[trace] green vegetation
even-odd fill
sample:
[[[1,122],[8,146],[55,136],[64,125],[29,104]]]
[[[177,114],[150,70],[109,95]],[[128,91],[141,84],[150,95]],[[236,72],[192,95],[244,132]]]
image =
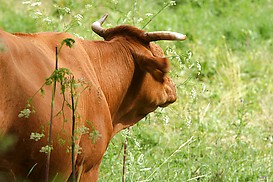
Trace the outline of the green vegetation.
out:
[[[137,0],[133,1],[117,0],[95,1],[81,0],[26,1],[22,2],[13,0],[9,1],[0,0],[0,27],[9,32],[68,31],[77,36],[87,39],[101,39],[90,30],[91,23],[106,13],[110,14],[104,26],[109,27],[126,23],[142,28],[148,31],[163,30],[170,30],[187,34],[188,39],[184,42],[172,42],[164,41],[158,42],[171,60],[172,69],[170,75],[177,84],[178,98],[177,102],[165,109],[159,109],[131,128],[129,133],[125,130],[119,134],[112,140],[106,153],[100,171],[100,181],[120,181],[122,177],[123,142],[128,134],[126,181],[273,181],[273,110],[272,106],[273,96],[273,68],[271,64],[273,56],[273,5],[272,0],[177,0],[176,3],[164,0],[152,1]],[[1,140],[0,147],[5,143]]]

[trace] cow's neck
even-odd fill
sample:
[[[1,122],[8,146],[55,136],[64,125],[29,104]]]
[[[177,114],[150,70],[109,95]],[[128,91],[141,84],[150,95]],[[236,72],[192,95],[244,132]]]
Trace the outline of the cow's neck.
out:
[[[135,65],[134,64],[133,58],[128,48],[120,43],[115,41],[111,42],[98,41],[88,42],[88,48],[86,49],[96,73],[99,83],[108,103],[114,126],[118,121],[114,121],[119,119],[121,113],[119,113],[120,107],[124,99],[131,84],[134,74]]]

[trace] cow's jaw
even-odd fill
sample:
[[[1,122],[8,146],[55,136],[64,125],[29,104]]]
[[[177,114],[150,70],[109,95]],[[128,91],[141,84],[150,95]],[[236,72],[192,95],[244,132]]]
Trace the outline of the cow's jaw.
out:
[[[164,89],[166,100],[165,99],[164,103],[160,104],[159,107],[165,107],[172,103],[176,101],[177,97],[176,92],[176,87],[175,83],[169,78],[167,76],[164,80],[163,91]]]

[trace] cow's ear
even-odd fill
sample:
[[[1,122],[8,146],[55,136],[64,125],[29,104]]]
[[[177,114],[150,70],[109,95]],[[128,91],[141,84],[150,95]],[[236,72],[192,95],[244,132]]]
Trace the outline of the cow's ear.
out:
[[[138,64],[141,69],[148,72],[158,81],[162,82],[163,80],[164,75],[168,72],[169,68],[169,62],[167,58],[162,58],[153,56],[137,55],[138,56],[134,56]]]

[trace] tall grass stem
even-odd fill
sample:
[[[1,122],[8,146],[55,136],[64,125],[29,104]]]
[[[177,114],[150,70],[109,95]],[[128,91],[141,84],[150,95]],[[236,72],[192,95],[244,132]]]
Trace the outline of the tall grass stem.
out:
[[[176,150],[167,158],[150,174],[151,175],[145,180],[139,182],[145,182],[149,181],[152,176],[167,162],[168,162],[168,160],[172,157],[178,152],[185,146],[193,141],[194,136],[190,136],[192,137],[184,143],[179,146],[177,150]]]

